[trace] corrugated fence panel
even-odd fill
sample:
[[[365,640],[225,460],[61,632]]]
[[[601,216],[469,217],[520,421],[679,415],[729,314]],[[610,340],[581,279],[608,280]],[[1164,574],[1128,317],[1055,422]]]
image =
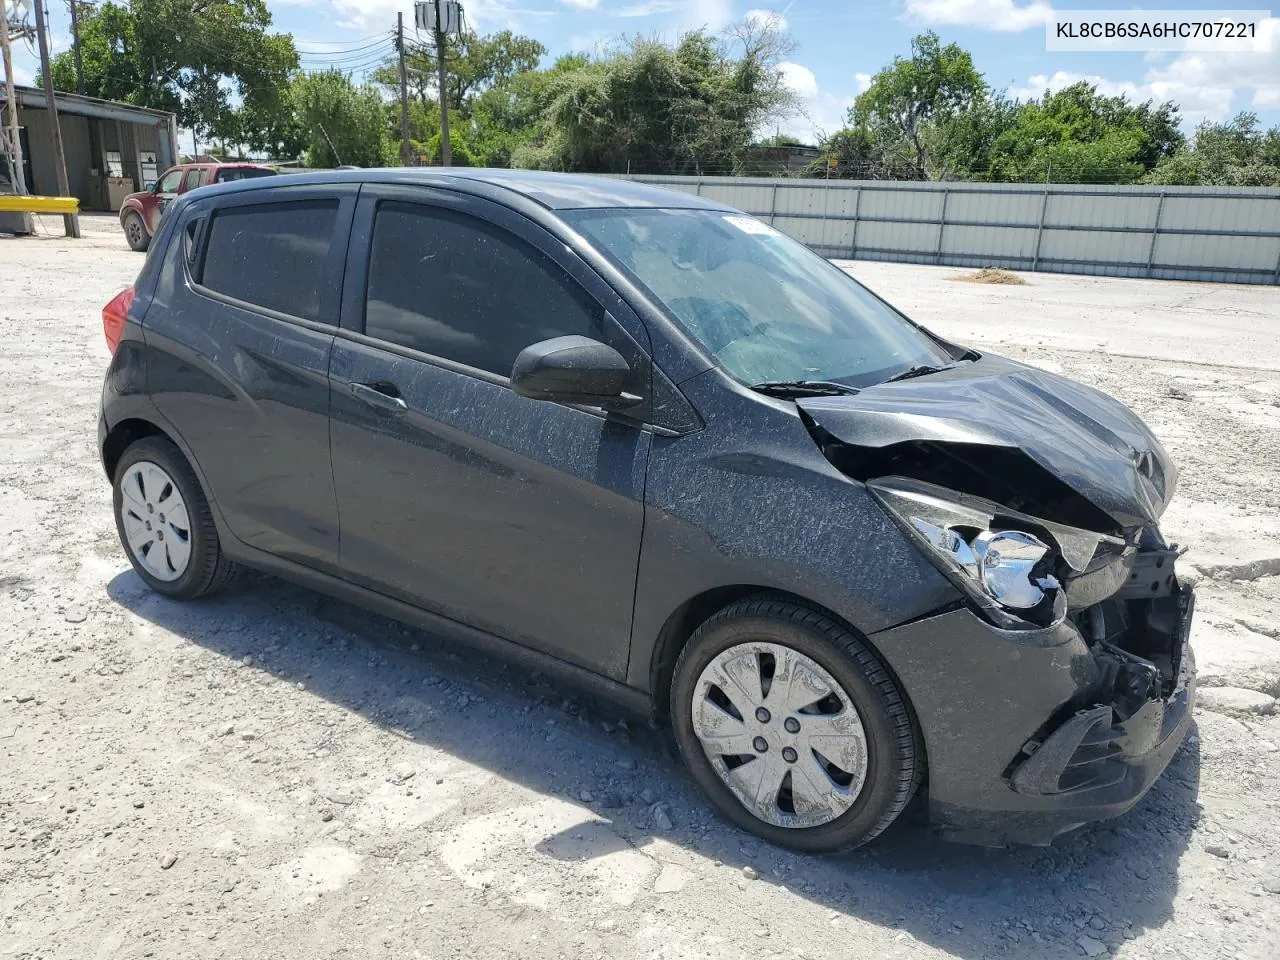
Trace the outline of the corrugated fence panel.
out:
[[[972,265],[1120,276],[1280,284],[1280,188],[1260,188],[944,183],[911,183],[745,178],[635,176],[631,179],[694,194],[754,214],[825,255],[966,266]]]

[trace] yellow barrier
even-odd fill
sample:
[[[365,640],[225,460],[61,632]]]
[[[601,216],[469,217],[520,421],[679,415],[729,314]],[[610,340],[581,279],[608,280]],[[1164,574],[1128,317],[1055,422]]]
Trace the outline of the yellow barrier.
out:
[[[74,215],[78,214],[79,200],[75,198],[0,194],[0,212],[25,212],[30,213]]]

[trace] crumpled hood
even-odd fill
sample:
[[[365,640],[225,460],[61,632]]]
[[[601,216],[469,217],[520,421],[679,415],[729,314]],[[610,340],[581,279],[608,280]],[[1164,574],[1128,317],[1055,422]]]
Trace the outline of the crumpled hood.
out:
[[[796,403],[820,429],[852,449],[881,454],[901,445],[938,450],[942,458],[963,459],[982,472],[981,448],[1019,451],[1125,528],[1156,523],[1174,492],[1178,470],[1146,425],[1123,404],[1083,384],[1000,357],[986,355],[975,362],[938,373],[868,388],[856,395],[799,399]]]

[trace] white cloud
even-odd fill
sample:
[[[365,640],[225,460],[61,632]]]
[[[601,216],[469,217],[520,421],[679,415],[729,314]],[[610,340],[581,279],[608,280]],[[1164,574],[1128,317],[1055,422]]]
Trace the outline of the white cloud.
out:
[[[682,29],[695,29],[704,27],[713,31],[719,30],[733,21],[733,0],[688,0],[680,5]]]
[[[842,128],[845,124],[846,113],[852,104],[852,98],[838,96],[821,89],[813,72],[806,66],[792,62],[784,62],[779,65],[785,84],[800,98],[800,109],[797,115],[780,124],[781,132],[795,137],[808,144],[816,144],[824,137]],[[764,131],[765,135],[776,131]]]
[[[1149,69],[1145,78],[1149,83],[1179,91],[1171,97],[1182,102],[1184,98],[1197,96],[1225,101],[1221,110],[1217,114],[1206,113],[1209,119],[1221,119],[1228,114],[1231,101],[1236,91],[1249,91],[1252,109],[1280,109],[1280,17],[1260,21],[1258,42],[1254,50],[1227,52],[1180,52],[1167,64]],[[1184,115],[1189,113],[1184,102]]]
[[[906,9],[909,16],[924,23],[973,27],[1002,32],[1021,32],[1033,27],[1043,26],[1052,10],[1052,5],[1041,0],[1020,3],[1015,0],[906,0]]]
[[[866,92],[872,86],[872,75],[861,72],[855,74],[856,88],[858,93]]]
[[[650,0],[647,2],[633,5],[617,10],[614,15],[625,18],[639,18],[674,11],[682,5],[676,0]]]
[[[809,100],[816,96],[818,92],[818,85],[814,73],[808,68],[800,64],[789,62],[783,62],[779,64],[779,69],[783,76],[783,81],[791,90],[804,99]]]
[[[776,28],[781,31],[788,31],[789,23],[781,13],[764,9],[750,9],[744,14],[744,19],[754,25],[759,26],[766,26],[772,21]]]
[[[34,86],[34,74],[15,62],[14,67],[14,81],[16,85],[25,86]]]
[[[588,10],[597,8],[599,4],[599,0],[559,0],[563,4],[581,9]]]

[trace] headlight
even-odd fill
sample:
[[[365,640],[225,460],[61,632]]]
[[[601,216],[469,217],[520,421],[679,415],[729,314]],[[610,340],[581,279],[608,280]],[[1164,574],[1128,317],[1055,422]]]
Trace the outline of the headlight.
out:
[[[981,612],[996,625],[1008,629],[1036,629],[1054,626],[1065,618],[1068,603],[1059,576],[1086,571],[1100,552],[1109,553],[1125,549],[1125,541],[1107,535],[1057,524],[1012,511],[984,499],[968,496],[938,486],[904,478],[890,477],[869,481],[867,487],[898,521],[926,547],[926,553],[952,581],[974,600]]]

